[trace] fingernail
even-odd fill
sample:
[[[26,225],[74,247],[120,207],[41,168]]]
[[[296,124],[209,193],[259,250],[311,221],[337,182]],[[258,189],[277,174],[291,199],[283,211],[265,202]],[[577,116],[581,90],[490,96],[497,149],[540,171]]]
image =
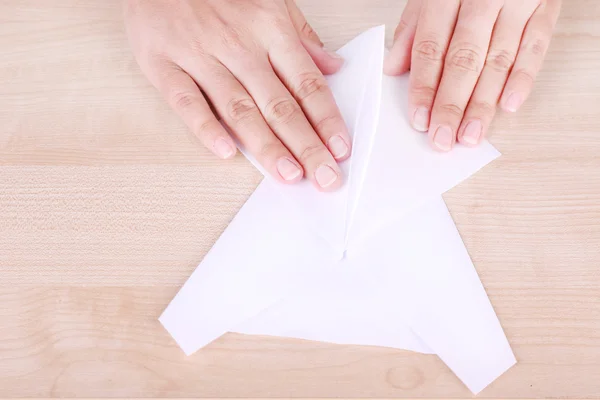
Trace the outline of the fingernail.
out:
[[[429,128],[429,121],[430,117],[428,109],[423,107],[418,107],[413,116],[413,128],[421,132],[427,132]]]
[[[515,112],[519,109],[523,102],[523,100],[522,96],[518,93],[512,93],[508,98],[505,103],[505,110],[511,112]]]
[[[448,127],[443,125],[438,127],[436,131],[434,136],[433,141],[437,148],[442,151],[449,151],[452,149],[453,141],[453,131]]]
[[[462,138],[465,143],[472,145],[478,145],[482,132],[482,123],[478,120],[473,120],[466,125]]]
[[[335,52],[331,51],[327,51],[327,52],[329,55],[331,57],[338,60],[344,60],[344,58]]]
[[[295,179],[300,176],[302,172],[300,168],[292,161],[288,158],[284,157],[277,160],[277,169],[279,173],[285,181],[291,181]]]
[[[343,158],[348,154],[349,148],[345,141],[339,134],[330,138],[328,142],[328,147],[330,151],[334,158],[339,159]]]
[[[235,154],[235,152],[231,145],[225,140],[221,138],[220,138],[215,141],[214,145],[214,149],[217,155],[223,159],[227,159],[231,157]]]
[[[317,182],[322,188],[326,188],[332,185],[338,178],[338,176],[334,169],[327,165],[322,165],[318,167],[315,173],[315,177]]]

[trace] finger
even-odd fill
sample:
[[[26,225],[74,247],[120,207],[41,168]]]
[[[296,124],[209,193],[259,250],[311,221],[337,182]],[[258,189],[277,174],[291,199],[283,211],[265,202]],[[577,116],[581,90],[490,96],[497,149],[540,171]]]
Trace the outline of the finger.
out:
[[[253,87],[252,92],[265,118],[276,134],[294,155],[303,166],[306,172],[306,176],[314,182],[319,189],[328,190],[337,189],[341,184],[341,171],[332,154],[340,154],[338,150],[340,146],[339,140],[333,139],[328,142],[329,150],[325,145],[305,115],[301,107],[273,70],[267,70],[272,66],[266,65],[261,74],[256,75],[256,82],[245,84]],[[346,153],[345,142],[341,142]]]
[[[386,57],[384,64],[384,73],[387,75],[400,75],[408,71],[410,67],[411,55],[411,51],[414,40],[421,5],[421,1],[417,0],[409,0],[404,10],[399,23],[395,31],[394,38],[394,42],[392,48]]]
[[[233,140],[216,118],[196,83],[188,74],[175,65],[169,65],[161,68],[151,79],[156,86],[167,100],[169,104],[194,134],[199,138],[206,148],[222,159],[232,158],[236,153],[236,146]]]
[[[443,62],[456,20],[460,4],[460,0],[425,0],[422,4],[417,25],[414,42],[411,52],[411,72],[409,80],[409,114],[413,128],[426,133],[429,128],[431,111],[443,69]]]
[[[204,90],[225,124],[236,137],[243,147],[274,177],[283,183],[294,183],[300,181],[303,175],[303,170],[294,157],[275,135],[265,121],[259,109],[252,98],[236,78],[231,74],[229,70],[215,60],[211,62],[192,57],[189,61],[190,65],[185,65],[187,69],[197,82],[201,83]]]
[[[344,63],[343,58],[334,52],[330,52],[312,42],[305,40],[301,40],[302,44],[304,48],[312,59],[314,63],[320,71],[322,73],[326,75],[330,75],[338,72]]]
[[[239,81],[252,95],[264,118],[274,133],[294,156],[303,167],[305,171],[305,176],[313,182],[318,189],[327,191],[338,189],[341,185],[341,171],[332,155],[323,143],[304,114],[300,106],[273,70],[266,55],[263,60],[254,56],[244,56],[241,62],[228,61],[228,65],[234,75],[238,77]],[[225,59],[230,55],[223,54]]]
[[[331,153],[337,161],[346,159],[350,154],[351,141],[347,128],[330,89],[326,81],[308,55],[302,51],[298,44],[288,43],[287,45],[275,46],[271,49],[269,56],[273,68],[282,81],[300,105],[311,124],[321,139],[328,147]]]
[[[509,73],[515,61],[521,38],[525,25],[537,6],[539,0],[528,0],[506,6],[500,12],[494,29],[484,68],[465,112],[458,134],[458,140],[468,146],[476,146],[486,134],[495,115],[498,103]]]
[[[455,143],[456,135],[465,111],[485,62],[494,25],[502,6],[502,1],[465,0],[462,3],[455,29],[445,60],[443,74],[436,96],[432,110],[429,131],[429,137],[435,149],[442,151],[450,151]]]
[[[536,10],[526,26],[519,51],[513,69],[505,86],[500,104],[503,110],[510,112],[515,112],[520,108],[531,92],[536,78],[541,68],[551,40],[553,30],[558,18],[560,7],[560,1],[553,1],[551,0],[544,3]]]
[[[339,71],[343,64],[343,58],[334,52],[330,52],[324,49],[324,45],[317,34],[306,20],[304,15],[293,0],[286,0],[289,14],[295,29],[299,36],[303,45],[317,66],[323,74],[329,75]]]
[[[307,39],[320,47],[324,46],[318,35],[307,21],[304,15],[297,5],[295,0],[286,0],[286,3],[290,17],[295,28],[299,35]]]

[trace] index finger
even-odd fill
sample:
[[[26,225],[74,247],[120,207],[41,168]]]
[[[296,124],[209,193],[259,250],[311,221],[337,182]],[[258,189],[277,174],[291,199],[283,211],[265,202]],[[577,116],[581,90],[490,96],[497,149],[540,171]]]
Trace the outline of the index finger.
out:
[[[409,79],[409,113],[413,128],[426,133],[429,129],[431,112],[443,69],[443,62],[455,24],[460,4],[460,0],[429,0],[424,2],[421,8],[411,55],[411,73]]]
[[[329,191],[338,189],[341,184],[341,172],[334,158],[315,131],[298,103],[276,74],[266,56],[246,55],[240,57],[241,61],[235,62],[229,60],[228,68],[238,78],[240,83],[246,88],[254,100],[266,122],[274,133],[294,156],[304,169],[307,178],[313,181],[319,189]]]
[[[435,148],[441,151],[450,151],[456,139],[456,133],[463,118],[464,112],[479,78],[488,50],[495,22],[501,9],[501,3],[497,1],[483,2],[479,0],[465,0],[461,5],[461,7],[453,36],[450,43],[441,79],[432,110],[429,133],[429,137]]]
[[[351,142],[348,130],[326,80],[302,45],[300,40],[293,40],[273,46],[269,52],[269,58],[274,70],[301,107],[314,129],[336,160],[340,161],[350,157]]]

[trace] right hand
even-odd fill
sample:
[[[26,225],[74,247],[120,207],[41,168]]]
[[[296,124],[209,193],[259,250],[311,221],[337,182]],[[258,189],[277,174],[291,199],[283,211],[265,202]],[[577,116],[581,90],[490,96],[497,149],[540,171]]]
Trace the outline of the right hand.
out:
[[[323,74],[337,72],[344,61],[323,49],[322,44],[292,0],[125,0],[125,19],[127,31],[138,63],[153,85],[157,87],[175,111],[207,148],[223,159],[232,158],[236,152],[235,142],[218,120],[218,116],[244,148],[252,154],[262,166],[280,182],[296,183],[306,176],[318,189],[328,191],[338,189],[342,182],[341,170],[336,163],[349,157],[351,142],[347,129]]]

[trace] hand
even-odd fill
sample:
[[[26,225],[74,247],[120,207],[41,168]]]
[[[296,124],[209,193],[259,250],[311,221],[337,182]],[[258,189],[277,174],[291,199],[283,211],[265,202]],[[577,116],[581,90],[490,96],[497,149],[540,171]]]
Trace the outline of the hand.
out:
[[[535,78],[541,68],[560,10],[561,0],[409,0],[395,34],[395,43],[385,62],[385,72],[389,75],[399,75],[410,69],[409,114],[413,127],[420,131],[427,132],[434,148],[443,151],[450,151],[457,140],[468,146],[476,146],[485,135],[495,114],[498,103],[506,112],[516,112],[531,92]]]
[[[349,157],[351,143],[347,129],[322,73],[335,73],[344,61],[325,51],[316,35],[292,0],[125,0],[125,19],[127,31],[138,63],[153,85],[158,88],[174,110],[206,147],[223,159],[232,158],[236,152],[235,142],[219,122],[218,116],[243,147],[249,151],[266,170],[282,183],[296,183],[306,175],[320,190],[334,190],[340,186],[342,179],[337,162]]]

